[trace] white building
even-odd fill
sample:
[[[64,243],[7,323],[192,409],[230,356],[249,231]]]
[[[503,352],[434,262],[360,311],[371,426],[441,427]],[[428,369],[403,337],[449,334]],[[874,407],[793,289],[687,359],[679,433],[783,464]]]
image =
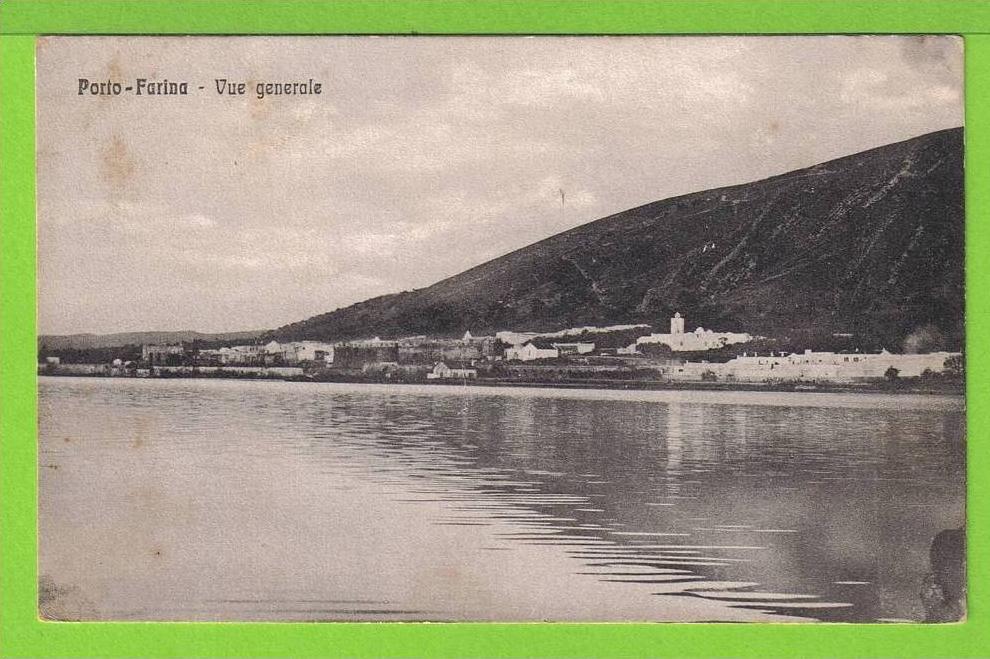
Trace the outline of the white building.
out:
[[[455,368],[451,368],[441,361],[436,364],[431,372],[427,373],[427,379],[472,379],[477,377],[477,369]]]
[[[670,333],[656,333],[637,338],[636,346],[647,344],[658,344],[667,345],[673,351],[701,351],[717,349],[729,345],[752,341],[754,337],[747,333],[717,332],[699,327],[689,334],[684,331],[684,319],[679,312],[670,319]],[[628,355],[630,347],[621,352]]]
[[[531,361],[541,359],[550,359],[559,357],[559,352],[556,348],[544,349],[538,348],[530,342],[528,342],[521,347],[514,347],[505,349],[505,360]]]
[[[315,341],[304,341],[280,343],[274,340],[262,347],[266,356],[280,358],[285,364],[293,364],[304,361],[313,361],[329,363],[333,363],[334,349],[333,344]]]
[[[226,347],[220,348],[218,352],[221,363],[235,365],[239,364],[250,365],[263,358],[264,350],[263,346],[247,345],[237,345],[239,346]]]
[[[942,352],[911,354],[892,354],[885,350],[878,353],[848,353],[816,352],[807,349],[802,353],[795,353],[787,356],[788,364],[805,367],[814,366],[823,367],[832,366],[837,367],[839,373],[855,378],[882,378],[889,368],[896,368],[900,377],[915,377],[921,375],[927,370],[937,374],[945,370],[945,362],[951,357],[958,356],[962,353]]]
[[[297,361],[312,361],[329,363],[333,363],[334,351],[334,347],[332,344],[316,341],[302,341],[293,343],[295,350]]]
[[[295,351],[289,343],[283,344],[273,340],[263,346],[263,349],[266,356],[271,357],[277,357],[287,362],[294,361],[295,355]]]
[[[379,348],[394,347],[399,345],[399,340],[384,340],[377,336],[369,339],[357,339],[338,343],[337,345],[345,346],[353,348]]]
[[[515,347],[521,346],[540,336],[538,333],[528,332],[519,332],[505,330],[499,331],[495,334],[496,339]]]
[[[576,354],[591,354],[595,349],[595,343],[585,342],[573,342],[571,343],[553,343],[552,345],[561,355]]]
[[[917,354],[894,354],[884,351],[877,353],[838,353],[806,350],[802,353],[758,355],[742,355],[722,364],[706,364],[688,363],[671,371],[674,378],[697,379],[705,370],[713,373],[721,380],[764,382],[769,380],[794,381],[853,382],[858,380],[883,379],[890,368],[896,369],[899,377],[917,377],[928,371],[939,373],[945,370],[945,363],[950,358],[962,353],[940,352]]]
[[[162,364],[172,360],[177,360],[182,358],[186,352],[181,344],[167,344],[161,345],[147,344],[142,346],[142,361],[154,364]]]

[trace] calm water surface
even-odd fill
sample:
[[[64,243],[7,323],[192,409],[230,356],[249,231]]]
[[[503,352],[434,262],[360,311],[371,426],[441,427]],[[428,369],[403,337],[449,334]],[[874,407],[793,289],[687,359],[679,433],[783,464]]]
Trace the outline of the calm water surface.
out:
[[[250,381],[40,378],[40,572],[62,610],[85,619],[196,620],[920,620],[930,541],[939,530],[962,527],[964,519],[964,409],[962,398],[762,392],[656,392],[321,384]]]

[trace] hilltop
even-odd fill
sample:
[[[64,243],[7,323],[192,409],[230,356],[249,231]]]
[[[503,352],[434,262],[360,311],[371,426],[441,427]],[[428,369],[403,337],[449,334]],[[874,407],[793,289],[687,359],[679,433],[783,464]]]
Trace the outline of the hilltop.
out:
[[[335,340],[376,335],[384,337],[417,334],[459,335],[468,329],[476,334],[503,329],[545,331],[574,326],[646,323],[662,328],[676,309],[695,324],[777,337],[852,334],[899,349],[922,336],[945,347],[960,347],[963,335],[963,129],[949,129],[869,150],[756,182],[688,194],[630,209],[569,230],[485,263],[423,289],[378,297],[276,329],[270,335],[282,340]]]

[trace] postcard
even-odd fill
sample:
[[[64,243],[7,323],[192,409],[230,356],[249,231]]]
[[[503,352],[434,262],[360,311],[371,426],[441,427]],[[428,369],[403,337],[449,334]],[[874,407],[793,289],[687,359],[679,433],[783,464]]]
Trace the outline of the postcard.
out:
[[[257,37],[39,37],[37,44],[37,125],[39,476],[39,616],[50,621],[356,621],[952,622],[966,619],[963,43],[957,36]]]

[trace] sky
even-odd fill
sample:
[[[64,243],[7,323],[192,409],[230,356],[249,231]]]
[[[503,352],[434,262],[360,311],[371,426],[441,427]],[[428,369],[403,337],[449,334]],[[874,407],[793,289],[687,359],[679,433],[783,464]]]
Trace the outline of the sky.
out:
[[[156,330],[228,331],[273,328],[379,295],[420,288],[569,228],[642,204],[690,192],[748,182],[963,123],[962,40],[954,36],[827,37],[47,37],[37,48],[39,333],[46,334]],[[190,81],[189,96],[79,95],[79,78],[132,84],[136,78]],[[257,98],[253,88],[258,81],[307,81],[322,82],[322,95]],[[218,96],[216,78],[248,82],[245,96]]]

